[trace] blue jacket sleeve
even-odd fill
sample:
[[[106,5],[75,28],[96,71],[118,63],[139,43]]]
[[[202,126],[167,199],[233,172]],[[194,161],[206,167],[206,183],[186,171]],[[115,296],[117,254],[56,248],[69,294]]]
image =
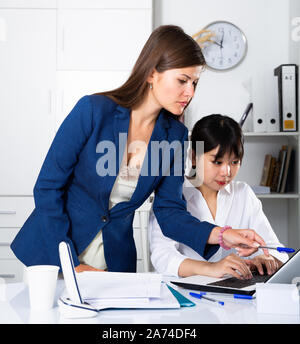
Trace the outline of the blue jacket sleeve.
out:
[[[216,226],[205,221],[201,221],[190,214],[187,210],[185,201],[182,194],[182,187],[184,180],[184,155],[184,141],[187,141],[188,137],[187,129],[183,139],[181,142],[181,151],[174,154],[173,160],[171,163],[169,175],[164,176],[155,191],[155,197],[153,205],[153,211],[164,235],[178,242],[180,242],[192,248],[199,254],[206,259],[208,259],[219,249],[219,245],[211,245],[206,243],[212,230]],[[176,175],[175,170],[178,169],[178,160],[176,161],[180,155],[179,164],[181,164],[181,175]]]
[[[59,265],[58,245],[62,241],[69,242],[75,266],[79,264],[77,254],[71,239],[68,235],[70,225],[68,217],[65,211],[65,207],[63,198],[66,185],[70,177],[77,162],[80,153],[91,133],[92,129],[92,108],[90,100],[88,96],[83,96],[77,103],[73,109],[63,122],[58,131],[51,145],[43,164],[34,188],[34,193],[35,205],[42,219],[41,228],[47,247],[42,248],[48,250],[48,255],[53,263]]]

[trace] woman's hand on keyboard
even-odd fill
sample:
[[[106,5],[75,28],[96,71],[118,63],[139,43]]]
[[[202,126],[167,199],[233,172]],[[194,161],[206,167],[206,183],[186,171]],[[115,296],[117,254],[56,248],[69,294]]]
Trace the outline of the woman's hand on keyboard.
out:
[[[230,254],[224,258],[217,262],[210,262],[210,269],[209,276],[221,278],[227,274],[229,274],[239,279],[249,279],[253,277],[250,269],[245,260],[232,253],[233,254]]]
[[[250,259],[245,259],[246,264],[248,265],[251,270],[258,270],[258,271],[260,275],[264,275],[264,266],[268,275],[272,275],[274,273],[281,267],[283,263],[279,260],[271,255],[267,256],[263,254],[261,255],[255,256],[254,258]]]

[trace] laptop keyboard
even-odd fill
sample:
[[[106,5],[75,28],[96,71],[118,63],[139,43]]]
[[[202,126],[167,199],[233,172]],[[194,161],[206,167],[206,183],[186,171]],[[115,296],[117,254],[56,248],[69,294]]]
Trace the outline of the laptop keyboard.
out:
[[[261,275],[256,271],[252,273],[253,277],[251,279],[245,280],[241,280],[235,277],[230,278],[207,284],[208,285],[216,286],[220,286],[230,288],[238,288],[238,289],[246,287],[253,285],[257,283],[263,283],[268,279],[270,278],[270,275],[264,274],[266,275]]]

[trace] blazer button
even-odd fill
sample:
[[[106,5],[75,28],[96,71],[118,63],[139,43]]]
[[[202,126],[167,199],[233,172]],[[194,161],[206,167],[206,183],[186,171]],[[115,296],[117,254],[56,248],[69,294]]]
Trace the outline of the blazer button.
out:
[[[108,221],[108,217],[104,215],[101,217],[101,221],[103,222],[107,222]]]

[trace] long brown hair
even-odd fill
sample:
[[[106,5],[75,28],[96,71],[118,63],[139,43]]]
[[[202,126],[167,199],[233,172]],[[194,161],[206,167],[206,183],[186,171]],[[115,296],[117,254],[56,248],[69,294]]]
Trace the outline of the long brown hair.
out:
[[[149,88],[147,78],[150,76],[154,69],[160,73],[170,69],[190,67],[193,66],[205,66],[205,60],[199,46],[195,40],[184,32],[182,28],[174,25],[163,25],[154,30],[145,44],[138,58],[128,79],[123,85],[116,89],[110,91],[95,93],[108,96],[121,106],[132,109],[136,107],[143,102]]]

